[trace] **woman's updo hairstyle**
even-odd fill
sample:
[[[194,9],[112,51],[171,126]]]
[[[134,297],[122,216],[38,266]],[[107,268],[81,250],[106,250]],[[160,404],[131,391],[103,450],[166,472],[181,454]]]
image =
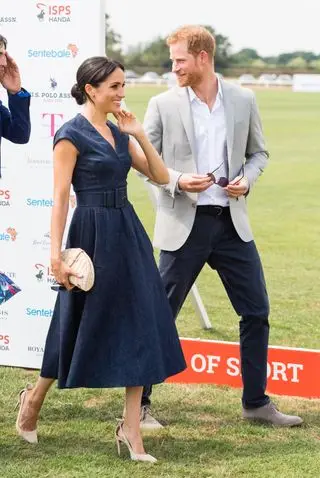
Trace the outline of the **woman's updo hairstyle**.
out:
[[[124,66],[119,62],[103,56],[87,58],[80,66],[77,71],[76,78],[77,81],[71,89],[71,94],[79,105],[83,105],[88,99],[92,101],[85,91],[85,85],[89,84],[94,87],[98,87],[103,82],[119,67],[124,72]]]

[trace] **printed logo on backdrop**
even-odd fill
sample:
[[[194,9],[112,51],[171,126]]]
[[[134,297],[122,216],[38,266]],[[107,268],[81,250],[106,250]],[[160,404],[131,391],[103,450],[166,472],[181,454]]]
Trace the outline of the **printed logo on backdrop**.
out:
[[[58,129],[62,126],[64,117],[64,114],[60,113],[41,113],[42,127],[42,129],[46,131],[46,136],[44,137],[54,137],[55,134]]]
[[[11,205],[10,201],[11,197],[11,195],[10,190],[6,189],[0,189],[0,207],[7,207]]]
[[[21,291],[20,287],[12,280],[15,279],[15,273],[13,272],[5,273],[0,271],[0,305],[8,301],[13,297],[19,292]],[[6,314],[3,315],[7,316]]]
[[[26,201],[27,206],[34,208],[49,208],[53,206],[53,201],[52,199],[40,198],[27,198]]]
[[[4,308],[0,307],[0,321],[3,321],[8,319],[9,317],[9,313],[7,309],[2,309]]]
[[[11,227],[7,227],[2,233],[0,229],[0,241],[5,242],[15,242],[17,238],[18,233],[15,228]]]
[[[75,58],[78,54],[79,50],[76,44],[72,43],[68,43],[65,48],[55,49],[29,49],[27,53],[27,58],[56,59],[64,59]]]
[[[42,356],[44,352],[44,346],[40,345],[31,344],[27,346],[27,349],[28,353],[38,356]]]
[[[32,246],[38,250],[40,249],[43,251],[48,251],[50,250],[51,242],[50,232],[45,232],[42,237],[34,238],[32,241]],[[63,240],[62,243],[62,247],[65,248],[66,244],[65,240]]]
[[[37,207],[43,208],[52,207],[53,205],[53,199],[39,198],[27,198],[26,200],[27,206],[32,207],[39,208]],[[74,209],[76,206],[76,197],[74,194],[70,194],[69,203],[71,208]],[[10,228],[14,231],[16,231],[14,229]]]
[[[0,333],[0,351],[3,352],[10,351],[9,344],[10,346],[10,336],[1,332]]]
[[[53,313],[53,309],[49,308],[51,309],[32,307],[27,307],[26,310],[26,314],[27,318],[34,318],[32,317],[39,318],[51,318]]]
[[[56,285],[57,283],[51,271],[50,267],[41,263],[36,263],[34,266],[34,276],[37,282],[43,284],[45,284]]]
[[[0,26],[1,28],[4,24],[8,25],[7,24],[17,23],[17,17],[9,16],[0,16]]]
[[[40,238],[34,238],[32,241],[32,246],[35,248],[40,249],[44,251],[48,251],[50,249],[51,241],[50,234],[51,233],[47,232]]]
[[[52,168],[53,164],[52,159],[52,151],[49,157],[45,156],[47,155],[40,154],[39,157],[35,158],[29,154],[26,155],[26,163],[28,167],[33,168],[43,168],[45,169]]]
[[[47,87],[40,91],[30,91],[31,97],[43,100],[44,102],[53,103],[61,103],[65,99],[70,99],[71,95],[70,91],[63,91],[59,90],[58,83],[54,77],[50,77],[47,84]]]
[[[40,23],[52,22],[59,23],[71,23],[71,5],[57,4],[40,3],[36,3],[36,15]]]

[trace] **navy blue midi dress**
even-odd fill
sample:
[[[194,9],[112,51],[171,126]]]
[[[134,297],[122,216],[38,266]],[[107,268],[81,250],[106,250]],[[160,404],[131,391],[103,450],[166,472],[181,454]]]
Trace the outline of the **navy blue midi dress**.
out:
[[[41,377],[58,379],[58,388],[88,387],[92,388],[138,386],[163,382],[167,378],[184,370],[186,366],[175,324],[162,282],[154,259],[152,246],[144,229],[127,197],[126,186],[127,175],[131,166],[131,158],[128,151],[128,135],[121,133],[113,123],[108,122],[115,141],[115,149],[83,115],[79,114],[56,131],[54,145],[64,138],[71,141],[79,152],[72,180],[77,202],[68,233],[67,247],[83,248],[93,261],[95,272],[95,285],[89,292],[59,290],[46,342],[41,373]]]

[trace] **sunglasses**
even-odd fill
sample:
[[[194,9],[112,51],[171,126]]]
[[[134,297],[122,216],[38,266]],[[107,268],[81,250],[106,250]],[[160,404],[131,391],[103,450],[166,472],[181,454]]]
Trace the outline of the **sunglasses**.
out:
[[[228,186],[229,182],[228,178],[223,176],[219,178],[216,177],[214,173],[221,167],[224,161],[222,162],[221,162],[217,168],[216,168],[211,172],[206,174],[210,177],[214,184],[215,184],[223,188],[227,186]],[[243,179],[244,175],[244,167],[242,164],[241,171],[241,176],[237,181],[236,183],[232,183],[236,185]]]

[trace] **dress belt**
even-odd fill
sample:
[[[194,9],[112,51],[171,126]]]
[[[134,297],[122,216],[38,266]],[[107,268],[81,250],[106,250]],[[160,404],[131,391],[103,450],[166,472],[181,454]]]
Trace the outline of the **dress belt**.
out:
[[[79,207],[98,207],[117,208],[121,208],[125,207],[128,203],[127,190],[127,186],[101,192],[80,192],[76,193],[77,205]]]

